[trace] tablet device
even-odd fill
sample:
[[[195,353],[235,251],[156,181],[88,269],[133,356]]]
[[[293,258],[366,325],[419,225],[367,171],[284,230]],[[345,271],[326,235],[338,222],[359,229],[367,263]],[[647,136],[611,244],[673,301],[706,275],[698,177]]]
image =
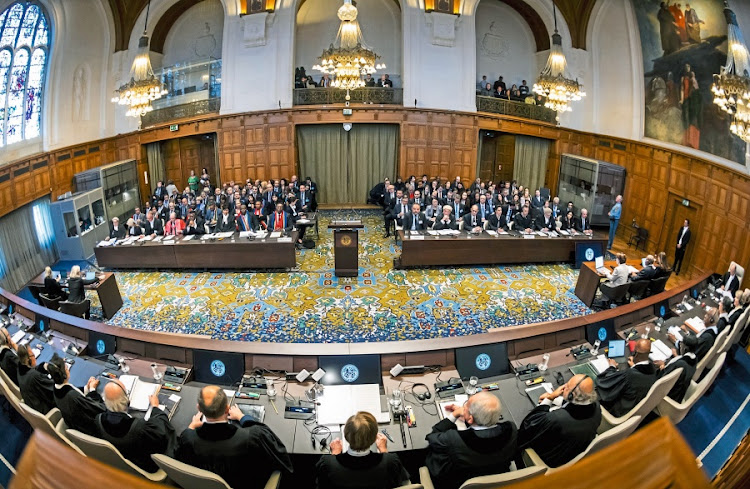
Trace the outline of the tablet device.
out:
[[[609,340],[608,358],[617,360],[625,357],[625,340]]]

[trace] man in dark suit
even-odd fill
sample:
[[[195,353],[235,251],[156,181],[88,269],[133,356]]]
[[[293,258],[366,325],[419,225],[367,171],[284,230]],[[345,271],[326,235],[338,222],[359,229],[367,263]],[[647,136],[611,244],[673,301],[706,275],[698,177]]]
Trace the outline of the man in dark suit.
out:
[[[531,205],[532,209],[536,209],[539,210],[543,208],[544,206],[544,200],[541,196],[540,191],[538,188],[536,191],[535,189],[535,195],[531,199]]]
[[[455,220],[462,219],[466,212],[465,206],[461,203],[461,198],[460,194],[455,194],[453,200],[449,205],[451,205]]]
[[[427,224],[426,226],[427,220],[425,216],[421,211],[421,205],[415,202],[411,206],[411,212],[405,215],[403,219],[403,229],[406,231],[410,230],[413,231],[422,231],[426,230]]]
[[[436,489],[456,489],[468,479],[478,476],[508,472],[517,447],[517,429],[511,421],[498,422],[501,414],[501,404],[498,398],[488,392],[481,392],[469,398],[463,406],[449,405],[445,408],[449,413],[446,418],[433,426],[432,431],[426,438],[428,446],[425,464],[429,470]],[[457,419],[463,419],[469,429],[458,432],[455,423]]]
[[[568,462],[584,451],[595,437],[601,420],[601,410],[598,403],[593,379],[583,374],[573,375],[570,380],[551,393],[540,396],[540,403],[524,419],[519,429],[518,436],[519,451],[528,448],[533,448],[546,464],[551,467],[557,467]],[[553,405],[560,408],[552,410]]]
[[[309,190],[305,184],[301,184],[298,196],[299,206],[300,210],[302,213],[314,211],[317,207],[317,203],[315,202],[315,198],[314,193]]]
[[[588,213],[586,208],[580,210],[581,212],[580,217],[577,222],[576,231],[588,234],[592,232],[591,227],[590,219],[588,217]]]
[[[495,212],[489,217],[487,229],[489,230],[498,231],[502,230],[507,229],[507,225],[506,216],[503,212],[503,208],[498,206],[499,207],[495,207]]]
[[[638,272],[632,272],[630,276],[632,282],[640,281],[649,280],[656,278],[657,270],[654,264],[655,259],[653,255],[648,255],[645,259],[645,266]]]
[[[454,217],[452,209],[450,205],[445,205],[442,209],[442,214],[440,218],[436,220],[432,227],[433,230],[445,230],[443,229],[457,230],[458,226]]]
[[[739,287],[739,278],[736,274],[736,263],[731,263],[729,268],[727,272],[723,275],[722,280],[722,285],[718,290],[725,291],[723,290],[729,291],[733,296]]]
[[[557,230],[556,225],[556,221],[552,215],[552,210],[548,207],[544,207],[541,214],[537,218],[535,222],[535,229],[539,231],[551,232]]]
[[[390,212],[393,208],[398,201],[399,203],[402,196],[402,192],[396,190],[394,185],[389,185],[384,195],[384,213]]]
[[[110,230],[109,239],[124,239],[126,235],[127,231],[125,227],[120,225],[118,216],[117,217],[112,218],[112,226]]]
[[[691,237],[691,232],[689,226],[689,219],[685,219],[683,226],[678,233],[675,254],[675,259],[673,268],[676,274],[679,275],[684,256]]]
[[[534,227],[533,220],[529,212],[529,207],[526,205],[524,205],[520,213],[516,213],[514,217],[514,231],[521,233],[529,233],[533,231]]]
[[[270,231],[283,231],[287,233],[291,232],[293,228],[293,221],[289,215],[284,210],[284,204],[279,201],[276,205],[276,210],[267,217],[267,224]]]
[[[158,467],[152,459],[150,455],[154,453],[167,453],[174,444],[175,433],[166,413],[159,408],[158,391],[149,397],[151,413],[149,419],[131,417],[127,412],[130,402],[123,383],[118,379],[113,379],[105,385],[103,392],[104,403],[107,410],[95,418],[95,436],[103,439],[113,444],[124,457],[145,471],[153,473],[157,471]]]
[[[719,332],[718,325],[714,324],[717,313],[721,315],[724,309],[731,307],[731,301],[728,297],[724,297],[719,305],[718,310],[712,310],[704,316],[705,329],[696,334],[688,330],[684,324],[680,327],[682,339],[677,339],[673,334],[669,333],[668,338],[675,345],[678,350],[685,349],[694,353],[696,357],[696,363],[700,362],[705,356],[714,344]]]
[[[385,216],[385,223],[386,233],[384,237],[386,238],[390,237],[390,229],[394,222],[401,227],[404,218],[409,211],[409,200],[407,196],[403,196],[400,202],[396,203],[390,213]]]
[[[476,204],[471,206],[471,211],[463,217],[464,224],[463,227],[464,231],[468,232],[479,233],[481,232],[483,228],[481,218],[479,215],[479,208]]]
[[[231,215],[228,207],[224,207],[222,210],[222,214],[218,217],[217,223],[215,228],[215,232],[232,232],[236,231],[236,225],[235,216]]]
[[[198,400],[198,412],[186,430],[180,435],[174,457],[184,463],[219,474],[232,488],[260,489],[264,487],[273,470],[292,471],[292,464],[285,447],[279,438],[265,424],[253,421],[250,416],[244,416],[241,410],[236,406],[229,407],[229,401],[224,391],[219,386],[206,386],[201,390]],[[252,463],[252,473],[248,473],[248,463]]]
[[[153,237],[164,234],[164,229],[160,218],[155,217],[153,211],[148,211],[146,214],[146,219],[142,223],[143,231],[145,235]]]
[[[618,417],[627,413],[644,398],[656,380],[656,368],[649,358],[649,354],[651,350],[651,341],[647,339],[640,339],[636,342],[635,355],[628,359],[629,368],[622,371],[618,370],[616,361],[609,359],[610,367],[598,375],[597,382],[597,389],[601,404],[605,408],[614,416]]]

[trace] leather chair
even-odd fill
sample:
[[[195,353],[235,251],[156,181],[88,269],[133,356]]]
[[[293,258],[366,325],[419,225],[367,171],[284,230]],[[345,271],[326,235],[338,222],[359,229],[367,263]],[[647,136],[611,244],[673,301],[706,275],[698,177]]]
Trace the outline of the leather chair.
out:
[[[546,475],[561,469],[571,466],[585,457],[610,446],[626,438],[635,431],[642,419],[641,416],[634,416],[616,427],[601,434],[597,434],[586,449],[580,454],[565,464],[554,468],[549,467],[533,449],[526,449],[522,455],[527,465],[532,464],[537,466],[546,468]]]
[[[544,474],[547,468],[538,466],[531,466],[523,469],[510,471],[506,473],[481,476],[468,479],[460,486],[460,489],[493,489],[499,487],[510,485],[516,482],[532,478]],[[421,485],[426,489],[434,489],[434,485],[427,467],[423,466],[419,470]]]
[[[40,293],[45,293],[45,289],[46,290],[44,286],[34,285],[29,285],[28,288],[32,296],[38,303],[40,305],[44,306],[40,297]]]
[[[631,302],[635,300],[639,300],[645,297],[649,286],[649,281],[641,280],[642,281],[630,282],[631,286],[628,292],[628,300]]]
[[[17,398],[19,402],[23,399],[19,388],[9,377],[4,370],[0,369],[0,380],[3,380],[5,384],[7,389]]]
[[[652,296],[660,293],[664,291],[668,280],[669,276],[659,278],[649,281],[649,284],[647,296]]]
[[[87,299],[80,303],[65,301],[59,302],[60,309],[59,309],[62,313],[81,318],[85,317],[86,314],[90,309],[91,300]]]
[[[716,355],[729,351],[732,345],[738,342],[745,329],[748,319],[750,316],[750,308],[743,312],[739,317],[732,328],[731,331],[726,338],[724,343],[718,348]]]
[[[682,372],[681,367],[656,381],[649,390],[645,397],[627,413],[617,418],[611,414],[602,406],[602,419],[598,431],[601,434],[625,422],[632,417],[637,416],[644,418],[661,402],[677,381]]]
[[[10,404],[19,414],[23,416],[23,412],[21,406],[22,398],[18,389],[2,370],[0,369],[1,374],[0,377],[0,394],[7,399]]]
[[[60,310],[60,297],[55,297],[53,298],[46,295],[47,294],[40,293],[39,296],[42,302],[42,305],[47,308],[56,311]]]
[[[719,355],[714,365],[707,373],[701,381],[697,383],[691,380],[682,402],[678,402],[666,396],[657,407],[656,410],[660,415],[669,417],[673,424],[677,424],[684,419],[690,410],[711,386],[717,377],[726,359],[727,353],[725,352]]]
[[[741,287],[743,281],[745,269],[737,263],[733,261],[730,264],[730,269],[733,263],[736,267],[736,271],[735,271],[737,279],[738,279],[739,287],[737,288]]]
[[[693,378],[694,381],[699,381],[705,369],[710,367],[715,359],[718,351],[725,341],[730,331],[728,327],[718,334],[712,346],[703,358],[698,363]]]
[[[212,472],[189,465],[162,454],[152,454],[151,457],[160,469],[174,482],[184,489],[232,489],[223,478]],[[264,489],[277,489],[280,483],[281,475],[281,471],[274,471],[264,487]]]
[[[62,420],[61,412],[56,408],[54,408],[44,415],[25,404],[22,401],[20,405],[24,417],[34,429],[42,431],[64,444],[70,447],[79,453],[83,455],[83,452],[64,435],[55,428]]]
[[[618,305],[626,302],[625,298],[631,286],[630,282],[614,287],[610,286],[605,282],[601,282],[599,288],[602,294],[607,299],[605,302],[607,308],[611,302],[612,303]]]
[[[76,430],[67,430],[66,434],[75,445],[86,455],[97,460],[129,473],[140,476],[153,482],[162,482],[166,479],[167,475],[164,471],[160,469],[153,474],[143,470],[122,456],[118,449],[109,442],[83,433]]]

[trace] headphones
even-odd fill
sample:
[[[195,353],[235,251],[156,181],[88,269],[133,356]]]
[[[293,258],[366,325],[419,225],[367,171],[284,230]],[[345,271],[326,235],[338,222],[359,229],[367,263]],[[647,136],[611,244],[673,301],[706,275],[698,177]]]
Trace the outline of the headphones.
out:
[[[422,383],[414,383],[411,388],[412,395],[421,402],[431,399],[432,396],[430,391],[426,384]],[[423,387],[426,391],[423,393],[416,393],[415,388],[419,386]]]
[[[577,389],[582,382],[588,378],[588,376],[585,376],[572,388],[567,397],[567,402],[572,402],[573,400],[575,390]]]
[[[328,448],[330,444],[332,436],[332,431],[326,426],[322,425],[318,425],[313,428],[310,432],[311,441],[313,449],[317,449],[316,442],[320,445],[320,450],[322,451]],[[317,436],[321,437],[318,441]]]

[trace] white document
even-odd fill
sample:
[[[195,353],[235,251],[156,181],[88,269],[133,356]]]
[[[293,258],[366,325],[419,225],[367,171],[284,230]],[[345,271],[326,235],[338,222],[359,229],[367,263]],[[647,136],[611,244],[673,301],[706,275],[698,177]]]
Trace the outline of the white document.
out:
[[[188,235],[183,237],[182,241],[188,241],[194,239],[195,235]]]
[[[278,244],[279,243],[288,243],[292,242],[292,238],[290,237],[281,237],[277,239]]]
[[[359,385],[325,386],[323,396],[319,398],[320,404],[318,411],[318,424],[329,425],[345,424],[348,418],[359,411],[365,411],[374,415],[378,423],[386,423],[390,421],[390,411],[382,412],[381,409],[379,384],[363,384]]]
[[[486,233],[489,235],[494,237],[497,236],[497,232],[493,230],[486,230]]]
[[[535,235],[533,234],[523,234],[523,238],[526,239],[534,239],[535,237]]]
[[[604,354],[597,356],[597,358],[590,361],[591,366],[598,372],[596,373],[601,373],[606,370],[610,366],[608,360]]]
[[[150,405],[149,398],[159,388],[158,384],[141,381],[138,376],[132,375],[121,375],[119,379],[125,387],[130,399],[130,408],[134,410],[147,411]]]
[[[14,343],[17,343],[23,339],[26,333],[22,330],[20,330],[10,337]]]
[[[201,238],[201,240],[209,240],[213,238],[214,238],[214,234],[208,233],[210,234],[204,234]]]
[[[105,247],[112,246],[115,244],[116,240],[106,241],[108,240],[104,240],[100,242],[99,242],[97,246],[100,247]]]
[[[449,413],[445,408],[449,405],[453,404],[462,406],[468,399],[468,394],[457,394],[454,400],[436,401],[437,406],[439,415],[441,419],[445,419]],[[463,419],[457,419],[455,423],[458,430],[461,431],[465,430],[468,428]]]
[[[426,232],[430,235],[434,236],[438,236],[439,234],[439,230],[429,230]]]
[[[672,334],[675,337],[676,341],[681,342],[683,339],[682,331],[679,327],[675,326],[670,326],[668,329],[668,333]]]
[[[164,236],[156,236],[153,240],[154,242],[158,242],[162,240],[163,238],[164,240]]]
[[[705,324],[701,318],[697,317],[693,317],[685,320],[685,324],[691,329],[692,329],[694,333],[699,334],[706,329]]]
[[[424,240],[424,235],[418,235],[412,234],[410,237],[411,240]]]
[[[247,238],[251,236],[254,236],[254,232],[252,231],[242,231],[239,233],[239,237],[242,238]]]
[[[274,231],[270,233],[270,238],[279,238],[281,236],[281,232],[279,231]]]
[[[629,274],[636,273],[638,273],[638,271],[635,267],[631,266],[628,266],[628,270]]]
[[[561,230],[560,229],[559,234],[566,236],[570,235],[571,234],[567,231],[565,230]]]
[[[671,349],[661,340],[656,340],[658,341],[652,342],[651,351],[648,357],[653,361],[662,361],[666,362],[672,355]]]

